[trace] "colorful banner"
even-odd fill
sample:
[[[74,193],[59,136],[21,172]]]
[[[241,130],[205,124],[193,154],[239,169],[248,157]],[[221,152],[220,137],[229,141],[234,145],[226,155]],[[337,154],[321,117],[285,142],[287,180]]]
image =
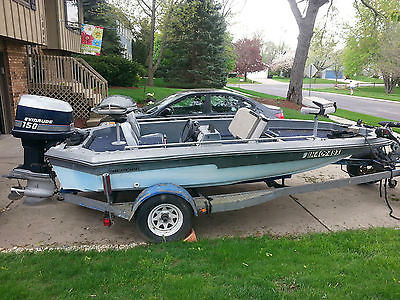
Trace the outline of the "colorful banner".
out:
[[[102,43],[103,31],[103,27],[86,24],[82,24],[81,31],[81,52],[82,54],[86,54],[100,56],[101,49]]]

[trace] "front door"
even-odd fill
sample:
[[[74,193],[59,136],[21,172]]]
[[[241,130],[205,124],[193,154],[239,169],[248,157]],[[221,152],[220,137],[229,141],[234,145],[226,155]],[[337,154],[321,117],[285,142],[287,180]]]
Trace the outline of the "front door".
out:
[[[6,74],[5,56],[3,52],[0,52],[0,134],[8,133],[10,129],[11,113],[10,108],[11,110],[9,99],[9,94],[8,90]]]

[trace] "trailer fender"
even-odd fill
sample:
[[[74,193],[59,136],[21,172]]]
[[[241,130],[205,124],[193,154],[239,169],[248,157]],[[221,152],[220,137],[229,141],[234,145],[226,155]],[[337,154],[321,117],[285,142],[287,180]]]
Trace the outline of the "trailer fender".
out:
[[[136,212],[140,205],[148,199],[157,195],[164,194],[168,194],[175,195],[181,198],[189,203],[193,210],[195,216],[199,215],[198,214],[196,205],[191,195],[183,188],[177,185],[169,183],[164,184],[158,184],[151,186],[147,188],[141,192],[133,203],[131,215],[129,219],[131,221],[134,216],[135,212]]]

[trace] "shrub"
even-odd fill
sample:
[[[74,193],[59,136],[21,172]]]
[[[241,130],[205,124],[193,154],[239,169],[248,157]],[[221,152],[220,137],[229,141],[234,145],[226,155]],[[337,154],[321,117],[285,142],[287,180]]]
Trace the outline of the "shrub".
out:
[[[140,76],[144,76],[144,67],[140,64],[134,61],[131,61],[122,57],[116,56],[92,56],[86,55],[81,57],[86,60],[90,65],[106,79],[111,86],[122,86],[129,87],[137,85],[140,79]]]

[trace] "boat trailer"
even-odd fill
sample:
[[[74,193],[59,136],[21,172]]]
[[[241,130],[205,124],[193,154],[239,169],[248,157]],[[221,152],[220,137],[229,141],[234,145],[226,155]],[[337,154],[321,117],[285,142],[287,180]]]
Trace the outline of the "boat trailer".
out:
[[[237,210],[265,203],[276,198],[297,194],[307,193],[329,189],[338,188],[349,185],[357,185],[371,182],[375,182],[387,179],[389,187],[395,188],[397,182],[393,179],[400,175],[400,170],[395,170],[391,171],[384,171],[372,174],[358,176],[334,180],[318,183],[314,183],[295,186],[283,186],[279,188],[215,195],[208,196],[200,195],[193,197],[187,192],[184,197],[180,191],[184,189],[173,184],[159,184],[146,189],[141,193],[134,202],[115,203],[111,201],[112,193],[106,193],[108,201],[106,202],[78,195],[77,193],[68,191],[60,191],[58,195],[63,201],[103,212],[107,212],[111,214],[129,221],[133,219],[138,208],[145,200],[157,195],[163,194],[176,195],[191,204],[194,209],[193,214],[200,215]],[[141,194],[147,194],[146,199],[140,199]],[[108,173],[102,176],[109,177]]]
[[[158,242],[172,240],[167,237],[171,235],[157,237],[170,228],[176,226],[180,218],[179,202],[188,208],[191,214],[190,219],[194,216],[237,210],[262,204],[279,197],[338,188],[349,185],[355,185],[373,182],[385,181],[385,185],[394,188],[398,182],[393,178],[400,176],[400,169],[386,170],[371,174],[357,176],[318,183],[290,186],[281,185],[281,187],[244,192],[216,195],[192,195],[182,187],[172,184],[158,184],[143,190],[132,202],[115,202],[109,174],[103,174],[104,193],[107,200],[103,201],[83,196],[79,192],[62,190],[57,193],[60,200],[91,209],[104,212],[104,226],[112,226],[114,216],[130,221],[134,219],[137,223],[142,218],[149,228],[153,227],[154,231],[149,234],[144,233],[148,240]],[[160,211],[149,211],[141,209],[144,203],[156,198],[160,199],[158,206]],[[389,203],[386,199],[392,218],[392,210]],[[346,165],[346,160],[337,163]],[[138,227],[143,234],[143,228]]]

